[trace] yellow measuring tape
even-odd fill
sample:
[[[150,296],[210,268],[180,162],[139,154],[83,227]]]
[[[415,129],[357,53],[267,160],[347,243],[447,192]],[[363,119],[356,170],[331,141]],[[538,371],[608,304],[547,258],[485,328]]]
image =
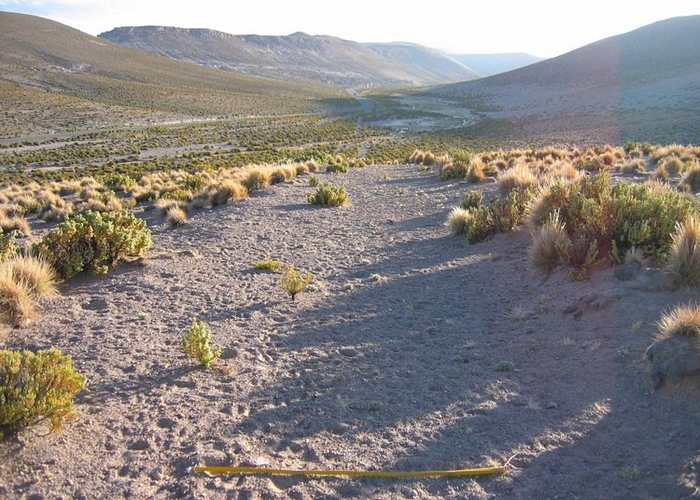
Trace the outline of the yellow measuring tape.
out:
[[[507,467],[501,466],[454,470],[412,471],[403,472],[399,471],[363,470],[305,470],[279,469],[255,467],[235,466],[194,466],[194,472],[201,472],[213,474],[250,474],[312,476],[332,476],[365,477],[402,478],[437,477],[449,477],[472,476],[491,475],[505,473]]]

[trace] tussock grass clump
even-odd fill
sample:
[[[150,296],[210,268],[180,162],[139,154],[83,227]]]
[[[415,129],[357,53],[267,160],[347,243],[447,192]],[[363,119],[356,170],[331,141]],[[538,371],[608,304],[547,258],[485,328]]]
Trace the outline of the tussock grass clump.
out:
[[[527,164],[523,162],[518,162],[512,167],[501,174],[498,181],[499,192],[503,195],[508,195],[512,190],[516,190],[522,192],[536,188],[539,184],[537,177],[532,172]]]
[[[226,179],[222,181],[210,191],[209,202],[212,206],[224,205],[230,201],[238,202],[248,197],[249,193],[248,189],[241,182],[230,179]]]
[[[212,333],[208,326],[204,322],[193,319],[190,327],[180,340],[180,345],[184,352],[192,358],[197,361],[205,368],[210,368],[212,363],[221,356],[221,348],[212,344]]]
[[[166,222],[168,226],[172,228],[184,225],[189,222],[188,215],[185,209],[178,206],[173,206],[167,211],[166,218]]]
[[[271,175],[269,171],[261,167],[257,168],[251,169],[241,181],[242,185],[250,192],[263,189],[270,186],[271,182]]]
[[[664,339],[676,335],[691,337],[700,340],[700,305],[696,304],[689,304],[676,307],[669,312],[663,314],[657,325],[658,331],[656,339]]]
[[[694,287],[700,285],[700,223],[696,217],[692,217],[682,223],[677,224],[676,230],[672,236],[672,240],[671,249],[669,255],[669,266],[673,282],[679,286],[683,286]]]
[[[294,301],[297,294],[303,292],[311,282],[313,278],[312,274],[309,272],[304,273],[303,275],[295,269],[293,265],[287,265],[285,268],[282,276],[280,280],[280,284],[285,293],[290,296],[291,300]]]
[[[308,182],[310,187],[315,187],[319,186],[320,182],[319,178],[315,175],[313,175],[310,177]]]
[[[467,208],[455,207],[450,212],[444,225],[447,227],[451,235],[455,236],[467,234],[468,224],[473,217],[472,210],[474,207]]]
[[[0,422],[0,439],[13,434],[44,421],[48,421],[52,432],[60,429],[64,420],[71,418],[74,414],[74,397],[84,388],[85,378],[73,368],[71,358],[62,354],[58,349],[54,348],[39,352],[7,350],[0,351]]]
[[[25,236],[31,236],[31,229],[30,225],[28,221],[25,217],[18,216],[9,217],[0,212],[0,228],[4,233],[8,233],[13,231],[17,231],[20,235]]]
[[[564,224],[560,222],[558,212],[553,212],[546,223],[537,229],[533,236],[533,242],[528,252],[529,258],[532,265],[538,270],[544,273],[548,274],[565,261],[568,254],[571,243],[565,229]]]
[[[315,192],[308,194],[307,198],[310,203],[325,206],[341,206],[347,203],[349,197],[346,190],[343,186],[335,185],[328,183],[324,183],[319,186]]]
[[[57,295],[57,283],[58,277],[56,272],[52,266],[47,262],[45,258],[29,255],[16,256],[0,264],[0,275],[8,274],[17,282],[23,285],[29,292],[33,296],[37,298],[50,298]]]
[[[692,193],[696,193],[700,192],[700,165],[696,161],[692,167],[688,168],[679,186],[682,190]]]
[[[32,322],[37,316],[36,307],[36,302],[27,283],[21,281],[13,274],[12,270],[8,268],[3,270],[0,274],[0,316],[5,324],[9,325],[14,328],[18,328],[26,326]]]

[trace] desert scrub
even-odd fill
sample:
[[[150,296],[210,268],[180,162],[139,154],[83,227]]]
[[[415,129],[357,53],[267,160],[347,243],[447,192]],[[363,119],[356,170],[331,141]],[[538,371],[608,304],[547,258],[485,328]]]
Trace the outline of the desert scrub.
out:
[[[318,187],[320,183],[318,176],[314,175],[312,175],[309,179],[309,181],[308,182],[310,187]]]
[[[210,368],[212,363],[221,356],[221,348],[211,343],[212,337],[211,329],[204,322],[193,319],[191,326],[180,340],[180,345],[184,352],[199,363],[205,368]]]
[[[121,260],[130,256],[141,256],[152,244],[151,234],[145,221],[126,211],[112,212],[99,212],[87,211],[61,223],[33,247],[36,253],[43,256],[57,271],[60,277],[66,279],[88,269],[94,274],[105,274]]]
[[[693,200],[680,193],[656,185],[619,182],[613,185],[609,173],[603,172],[593,177],[585,176],[574,182],[559,180],[542,187],[528,206],[528,220],[533,230],[545,223],[556,210],[573,244],[572,249],[574,260],[581,262],[585,254],[592,255],[596,247],[597,258],[616,263],[621,262],[628,249],[635,247],[642,250],[646,256],[658,261],[665,261],[677,223],[684,221],[697,211]]]
[[[73,369],[71,358],[62,354],[58,349],[54,348],[39,352],[7,350],[0,351],[0,438],[7,436],[44,421],[49,421],[52,431],[59,430],[64,420],[74,416],[74,398],[84,386],[84,377]]]
[[[464,209],[477,208],[480,206],[483,200],[483,195],[481,191],[469,190],[465,195],[461,203],[460,202],[460,207]]]
[[[16,255],[17,255],[19,249],[16,243],[16,233],[12,232],[8,233],[4,233],[0,228],[0,262],[3,262]]]
[[[348,200],[348,195],[346,190],[343,186],[335,185],[328,183],[324,183],[319,186],[315,192],[307,195],[307,198],[310,203],[325,206],[343,206]]]
[[[264,270],[268,271],[277,272],[281,271],[284,267],[283,263],[277,260],[265,259],[266,260],[261,260],[254,263],[253,268],[257,270]]]
[[[297,294],[304,291],[311,282],[313,278],[311,273],[307,272],[303,275],[293,267],[293,264],[285,267],[283,274],[280,280],[280,284],[285,293],[290,296],[291,300],[294,301]]]
[[[671,249],[669,255],[669,266],[673,282],[679,286],[683,286],[694,287],[700,285],[700,223],[697,218],[692,217],[682,223],[678,223],[675,231],[672,237]]]

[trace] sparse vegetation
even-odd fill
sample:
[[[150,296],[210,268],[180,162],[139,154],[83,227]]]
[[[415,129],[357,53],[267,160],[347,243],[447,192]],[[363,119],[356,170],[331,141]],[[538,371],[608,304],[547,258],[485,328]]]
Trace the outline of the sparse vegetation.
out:
[[[115,212],[96,212],[88,211],[61,223],[44,237],[35,247],[36,252],[44,257],[58,272],[62,278],[69,278],[80,272],[88,269],[95,274],[104,274],[126,257],[139,256],[152,245],[151,234],[144,221],[125,211]]]
[[[279,272],[284,268],[284,264],[280,261],[271,259],[264,259],[266,260],[261,260],[254,263],[253,267],[257,270],[263,270],[275,272]]]
[[[74,414],[74,398],[84,386],[84,377],[73,369],[71,358],[62,354],[57,348],[35,352],[27,351],[0,350],[0,439],[45,421],[49,422],[51,431],[56,431],[60,429],[64,420],[71,418]]]
[[[346,189],[342,186],[326,183],[324,183],[319,186],[315,192],[308,195],[308,200],[311,204],[315,204],[325,206],[341,206],[347,203],[348,199],[348,195]]]
[[[283,274],[280,280],[280,285],[287,295],[294,301],[297,294],[303,292],[311,282],[313,278],[312,274],[309,272],[304,273],[303,275],[295,269],[293,265],[289,265],[284,268]]]
[[[210,368],[213,362],[219,358],[221,354],[221,348],[212,344],[212,333],[208,326],[204,322],[194,319],[193,320],[190,327],[180,341],[180,346],[186,354],[205,368]]]

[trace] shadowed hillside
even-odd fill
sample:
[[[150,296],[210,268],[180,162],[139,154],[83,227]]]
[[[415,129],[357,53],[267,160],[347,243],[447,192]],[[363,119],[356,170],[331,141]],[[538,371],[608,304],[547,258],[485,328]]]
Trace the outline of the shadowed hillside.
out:
[[[506,121],[494,129],[499,133],[547,136],[570,132],[599,141],[632,140],[649,140],[663,142],[698,142],[700,136],[700,16],[690,16],[662,21],[625,34],[605,39],[557,57],[513,71],[480,80],[441,87],[433,90],[432,94],[447,97],[481,114],[482,118]]]
[[[411,46],[412,57],[406,57],[407,44],[397,45],[404,52],[400,56],[390,44],[366,45],[329,36],[313,36],[300,32],[285,36],[235,35],[208,29],[187,29],[173,27],[144,26],[116,28],[100,35],[102,39],[176,59],[238,72],[286,80],[310,80],[342,86],[383,85],[421,85],[447,83],[472,79],[479,76],[442,52],[417,46]]]
[[[129,121],[136,118],[197,118],[213,116],[279,114],[322,110],[328,100],[344,98],[343,94],[332,88],[308,82],[304,84],[289,83],[220,71],[157,56],[118,45],[84,33],[56,22],[33,16],[0,12],[0,78],[5,126],[19,125],[31,127],[46,127],[50,123],[63,128]],[[93,123],[87,123],[80,117],[72,124],[76,109]]]

